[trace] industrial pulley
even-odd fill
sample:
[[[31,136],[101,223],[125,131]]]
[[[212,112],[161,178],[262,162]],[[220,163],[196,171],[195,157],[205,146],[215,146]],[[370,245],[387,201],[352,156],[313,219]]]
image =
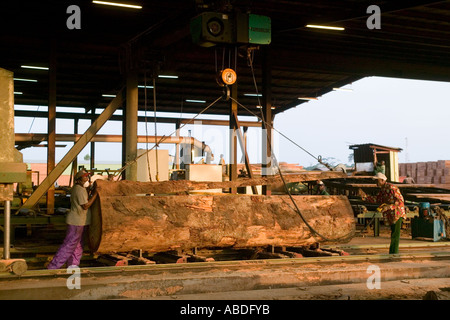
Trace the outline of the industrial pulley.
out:
[[[226,68],[226,69],[219,71],[217,75],[216,80],[219,85],[223,87],[224,86],[232,85],[236,82],[237,78],[236,72],[232,69],[230,68]]]

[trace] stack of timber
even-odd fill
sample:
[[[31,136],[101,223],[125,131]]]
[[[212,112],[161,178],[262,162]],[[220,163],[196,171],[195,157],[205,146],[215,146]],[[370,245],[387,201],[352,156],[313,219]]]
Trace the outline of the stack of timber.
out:
[[[441,160],[437,161],[424,162],[410,163],[399,163],[399,172],[400,176],[405,176],[409,173],[414,179],[417,184],[450,184],[450,160]]]
[[[177,249],[187,250],[195,248],[227,247],[240,248],[270,246],[304,246],[316,243],[347,242],[354,236],[355,224],[353,212],[347,196],[294,196],[293,198],[303,217],[311,227],[305,224],[288,195],[267,196],[261,195],[219,194],[197,195],[185,194],[189,190],[200,190],[255,185],[265,185],[279,181],[277,176],[252,179],[239,179],[235,181],[215,182],[174,181],[154,182],[110,181],[96,181],[99,196],[92,207],[92,220],[89,232],[89,243],[92,251],[98,253],[125,252],[139,249],[148,252],[162,252]],[[311,181],[329,178],[342,178],[343,173],[336,172],[308,173],[302,175],[288,176],[289,181]]]

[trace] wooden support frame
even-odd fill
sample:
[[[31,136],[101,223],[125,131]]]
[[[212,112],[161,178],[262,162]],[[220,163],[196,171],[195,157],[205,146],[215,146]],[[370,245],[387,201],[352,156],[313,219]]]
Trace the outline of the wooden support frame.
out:
[[[32,208],[37,204],[39,200],[49,189],[63,172],[67,168],[101,128],[111,116],[122,104],[124,99],[123,94],[123,90],[121,90],[102,113],[97,118],[68,152],[42,182],[38,187],[17,212],[24,208]]]

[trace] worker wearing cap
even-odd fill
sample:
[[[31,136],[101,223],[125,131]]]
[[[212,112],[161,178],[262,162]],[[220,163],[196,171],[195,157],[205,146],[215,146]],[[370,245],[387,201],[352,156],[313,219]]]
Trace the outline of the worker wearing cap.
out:
[[[317,183],[317,189],[316,194],[319,195],[329,195],[329,193],[328,193],[324,184],[323,181],[319,180]]]
[[[415,184],[415,180],[411,177],[409,173],[408,173],[406,177],[403,181],[404,184]]]
[[[47,267],[49,269],[59,269],[66,263],[67,267],[72,266],[78,266],[80,262],[83,251],[83,235],[86,228],[84,228],[90,224],[91,217],[90,208],[97,196],[97,190],[94,190],[92,197],[89,199],[87,189],[89,186],[89,173],[81,169],[74,177],[75,183],[71,191],[71,195],[70,199],[71,203],[71,208],[66,218],[67,228],[66,236],[63,243]]]
[[[404,199],[398,187],[397,187],[392,184],[387,182],[387,178],[384,174],[379,172],[374,177],[377,181],[377,185],[381,189],[376,196],[369,196],[359,189],[359,195],[361,196],[362,200],[371,203],[381,203],[381,205],[376,209],[383,214],[383,216],[389,224],[391,228],[391,241],[389,251],[390,254],[398,253],[400,236],[401,226],[404,219],[406,219],[406,213],[404,203]]]

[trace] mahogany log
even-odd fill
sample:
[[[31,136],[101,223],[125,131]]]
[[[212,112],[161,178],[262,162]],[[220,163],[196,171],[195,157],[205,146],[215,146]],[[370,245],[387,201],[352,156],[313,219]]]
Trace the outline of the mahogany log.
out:
[[[228,194],[149,196],[110,196],[101,188],[97,199],[92,208],[92,221],[89,230],[89,239],[91,250],[98,253],[123,252],[141,249],[147,252],[159,252],[180,249],[223,247],[245,248],[271,245],[276,246],[302,246],[319,242],[323,243],[336,242],[342,243],[348,241],[353,237],[355,229],[354,214],[346,196],[297,196],[293,197],[305,220],[320,236],[314,233],[304,222],[296,210],[288,195],[273,196]]]

